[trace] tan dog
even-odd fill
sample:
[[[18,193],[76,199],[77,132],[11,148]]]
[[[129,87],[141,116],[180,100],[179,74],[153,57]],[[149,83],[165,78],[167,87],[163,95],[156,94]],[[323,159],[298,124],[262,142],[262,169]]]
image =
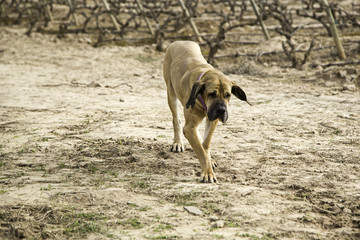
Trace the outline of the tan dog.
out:
[[[165,55],[163,69],[164,78],[167,86],[167,91],[168,103],[173,117],[174,139],[171,151],[176,152],[182,152],[184,149],[181,134],[177,105],[178,98],[184,108],[185,125],[183,129],[183,132],[199,159],[201,166],[201,178],[202,182],[216,182],[217,180],[214,173],[214,169],[217,165],[215,161],[210,158],[210,142],[214,131],[219,120],[225,123],[228,118],[227,106],[232,94],[244,101],[247,101],[246,95],[242,89],[233,82],[228,79],[224,74],[207,63],[201,53],[199,45],[190,41],[178,41],[171,44],[168,48]],[[202,144],[197,132],[197,128],[206,116],[205,134]]]

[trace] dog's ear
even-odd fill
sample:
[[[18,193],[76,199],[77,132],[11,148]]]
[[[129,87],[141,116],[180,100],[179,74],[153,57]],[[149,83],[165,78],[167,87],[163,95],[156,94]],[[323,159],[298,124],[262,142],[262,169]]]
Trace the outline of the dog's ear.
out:
[[[195,82],[193,86],[191,91],[190,96],[186,104],[186,108],[188,109],[191,105],[192,108],[195,104],[196,99],[200,93],[201,95],[205,90],[205,84],[202,84],[198,82]]]
[[[238,98],[243,101],[246,101],[251,107],[251,103],[247,100],[247,97],[245,93],[239,86],[234,83],[233,84],[231,91],[232,93],[233,94]]]

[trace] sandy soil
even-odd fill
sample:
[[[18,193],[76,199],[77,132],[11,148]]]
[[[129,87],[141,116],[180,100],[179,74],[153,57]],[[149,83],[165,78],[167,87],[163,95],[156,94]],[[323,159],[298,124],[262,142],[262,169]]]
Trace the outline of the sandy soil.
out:
[[[360,101],[358,89],[353,85],[345,84],[340,78],[360,73],[357,67],[299,70],[278,67],[274,64],[260,65],[246,60],[234,68],[219,67],[246,91],[252,106],[233,98],[230,103],[228,123],[219,126],[214,134],[212,152],[219,165],[216,171],[220,184],[203,184],[199,182],[200,165],[188,143],[184,153],[174,154],[169,151],[172,140],[171,115],[167,105],[165,84],[162,78],[162,65],[163,53],[156,52],[152,46],[136,47],[107,46],[94,48],[81,41],[62,39],[34,33],[31,38],[24,36],[25,29],[0,27],[0,239],[26,239],[64,238],[75,239],[343,239],[360,239]],[[201,211],[198,216],[185,211],[185,206],[192,206]],[[280,47],[281,39],[274,42]]]

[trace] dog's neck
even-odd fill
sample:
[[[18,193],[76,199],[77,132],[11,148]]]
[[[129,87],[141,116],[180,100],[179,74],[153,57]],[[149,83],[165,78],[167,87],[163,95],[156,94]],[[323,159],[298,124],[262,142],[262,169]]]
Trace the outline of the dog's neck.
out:
[[[201,95],[198,95],[198,98],[200,101],[204,110],[207,112],[207,107]],[[206,72],[202,72],[199,76],[197,80],[198,82],[201,78],[205,73]]]

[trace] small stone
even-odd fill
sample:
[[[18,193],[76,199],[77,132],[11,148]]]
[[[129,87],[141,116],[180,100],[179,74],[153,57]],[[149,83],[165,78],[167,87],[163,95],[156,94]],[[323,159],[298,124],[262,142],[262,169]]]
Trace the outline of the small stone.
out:
[[[254,189],[248,189],[244,190],[241,194],[242,197],[244,197],[253,193],[254,191]]]
[[[203,213],[199,208],[192,206],[184,206],[184,209],[190,213],[191,214],[199,216],[203,215]]]
[[[334,87],[335,85],[335,83],[330,81],[326,81],[325,84],[326,87]]]
[[[340,70],[339,73],[338,73],[341,78],[346,78],[347,72],[344,70]]]
[[[352,212],[350,209],[346,208],[344,208],[343,211],[345,213],[351,214]]]
[[[217,221],[210,226],[213,228],[223,228],[225,224],[223,220],[219,220]]]
[[[91,44],[92,42],[90,38],[85,37],[84,39],[86,43]]]
[[[100,87],[102,86],[98,83],[94,81],[93,81],[86,86],[88,87],[92,87],[93,88]]]
[[[215,222],[219,220],[219,217],[214,215],[215,216],[210,216],[209,218],[210,222]]]
[[[78,41],[80,43],[85,43],[86,41],[87,44],[91,44],[92,43],[91,39],[90,39],[86,37],[82,38],[79,38]]]

